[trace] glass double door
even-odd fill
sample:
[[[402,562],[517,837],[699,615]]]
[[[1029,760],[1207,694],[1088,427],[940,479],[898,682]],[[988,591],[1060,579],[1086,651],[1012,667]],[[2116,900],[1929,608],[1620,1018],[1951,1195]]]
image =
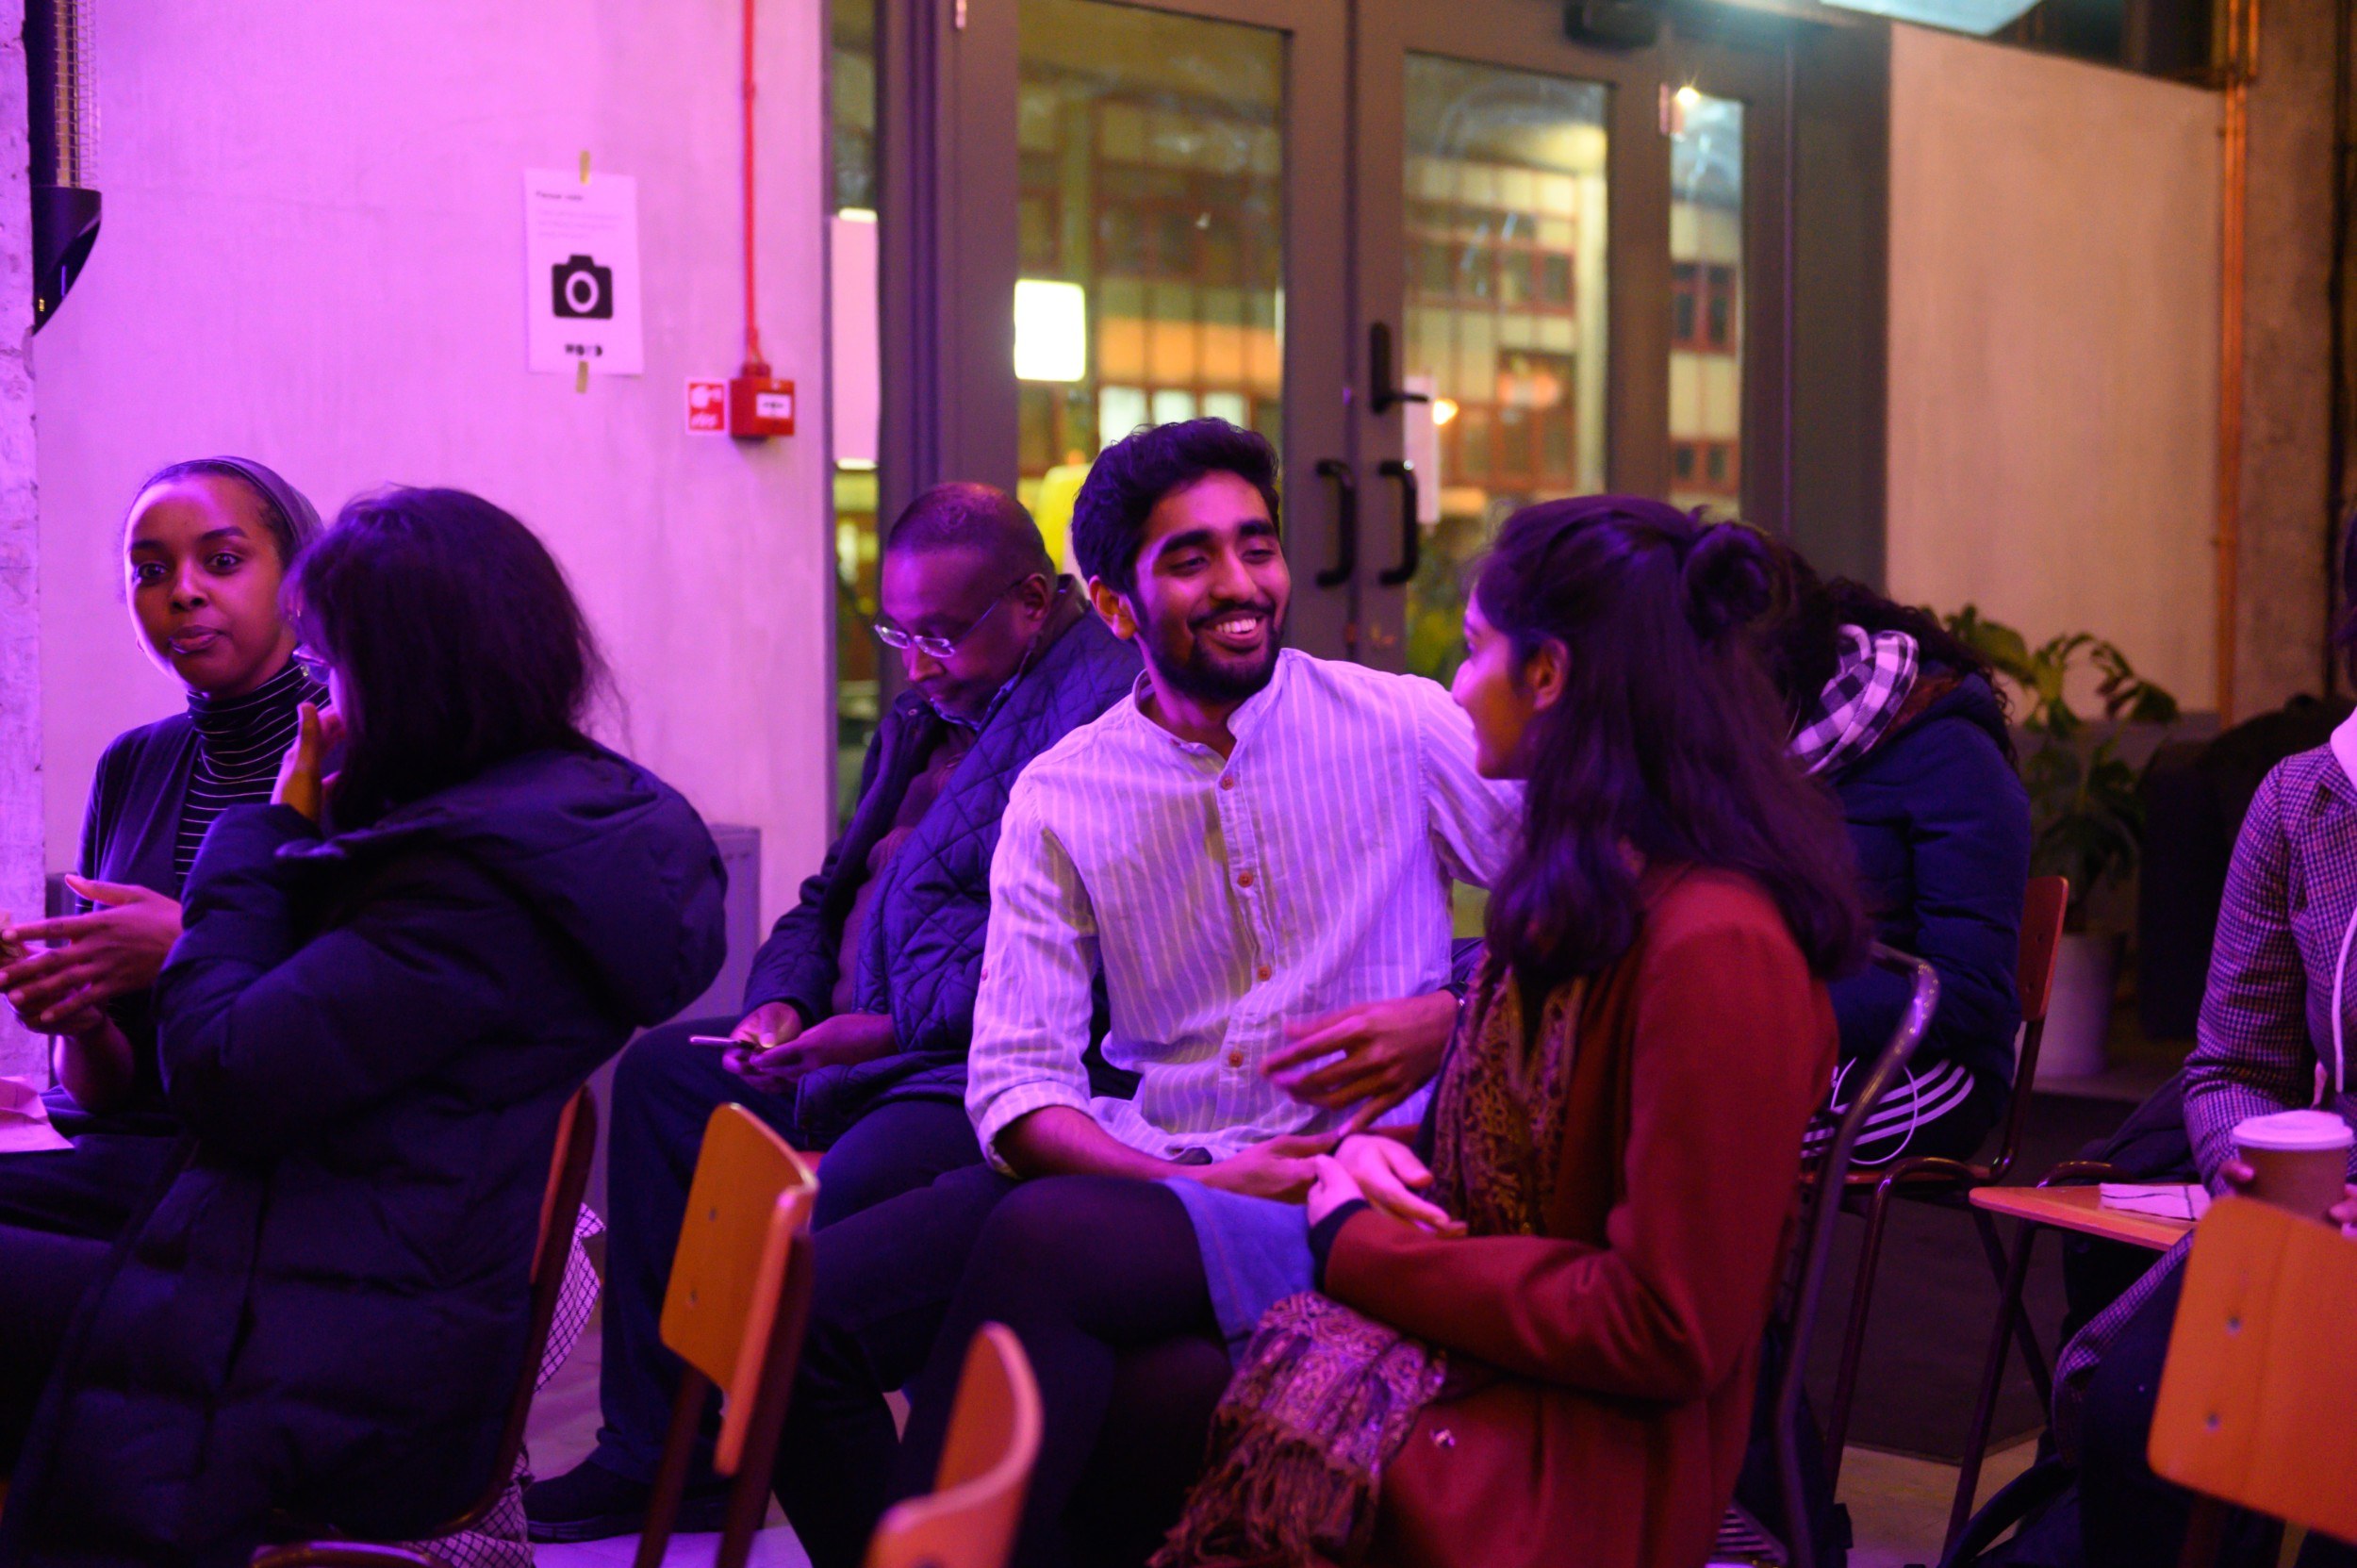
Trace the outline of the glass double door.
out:
[[[1142,424],[1211,415],[1262,431],[1283,453],[1294,646],[1445,678],[1455,668],[1466,574],[1506,515],[1534,501],[1614,488],[1781,526],[1785,513],[1783,187],[1786,64],[1777,47],[1674,39],[1631,52],[1584,47],[1565,36],[1562,8],[1534,0],[969,0],[956,42],[970,140],[962,165],[983,206],[960,218],[982,273],[961,262],[967,298],[1009,300],[1014,337],[1004,373],[979,355],[957,379],[963,396],[1005,398],[1014,428],[969,422],[985,451],[1012,437],[1014,478],[1055,549],[1063,547],[1073,497],[1098,450]]]

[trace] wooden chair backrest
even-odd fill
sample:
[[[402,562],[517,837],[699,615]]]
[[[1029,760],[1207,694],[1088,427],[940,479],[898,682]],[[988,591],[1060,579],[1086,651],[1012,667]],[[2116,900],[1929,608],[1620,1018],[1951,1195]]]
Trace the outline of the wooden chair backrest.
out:
[[[2027,886],[2021,928],[2018,972],[2018,989],[2024,1023],[2034,1025],[2042,1024],[2047,1015],[2069,895],[2069,880],[2059,876],[2033,877]]]
[[[2350,1541],[2357,1538],[2357,1340],[2348,1329],[2352,1303],[2357,1303],[2357,1244],[2328,1227],[2249,1198],[2226,1197],[2215,1204],[2196,1229],[2150,1436],[2148,1457],[2155,1473],[2200,1494]]]
[[[735,1474],[783,1311],[798,1316],[806,1310],[807,1270],[799,1271],[803,1293],[788,1291],[789,1262],[806,1236],[817,1189],[815,1178],[798,1153],[758,1118],[739,1105],[722,1104],[710,1116],[693,1179],[660,1322],[661,1341],[710,1379],[722,1395],[722,1423],[713,1461],[721,1475]]]
[[[1040,1399],[1028,1360],[1014,1333],[1001,1324],[984,1324],[969,1345],[933,1494],[901,1502],[886,1513],[870,1543],[865,1568],[1003,1568],[1012,1551],[1040,1440],[1042,1422]]]
[[[2017,1158],[2025,1131],[2068,907],[2069,885],[2067,878],[2048,875],[2028,881],[2019,936],[2017,984],[2024,1027],[2000,1146],[1983,1176],[1989,1183],[2003,1180]]]

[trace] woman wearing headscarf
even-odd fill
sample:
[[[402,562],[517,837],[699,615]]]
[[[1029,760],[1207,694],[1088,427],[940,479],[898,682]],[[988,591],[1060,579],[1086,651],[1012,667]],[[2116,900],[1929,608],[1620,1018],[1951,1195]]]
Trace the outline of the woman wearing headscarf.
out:
[[[122,734],[103,752],[89,794],[76,876],[68,878],[83,912],[54,919],[0,920],[0,990],[27,1029],[53,1036],[54,1086],[44,1097],[49,1122],[72,1148],[0,1155],[0,1224],[67,1235],[110,1240],[161,1174],[179,1128],[165,1107],[157,1064],[151,988],[182,925],[181,889],[207,829],[226,808],[267,801],[280,758],[295,736],[299,703],[325,701],[324,688],[296,655],[296,633],[280,609],[283,576],[320,526],[312,503],[272,470],[247,458],[218,456],[170,464],[140,486],[121,532],[123,569],[133,629],[149,656],[186,690],[186,711]]]

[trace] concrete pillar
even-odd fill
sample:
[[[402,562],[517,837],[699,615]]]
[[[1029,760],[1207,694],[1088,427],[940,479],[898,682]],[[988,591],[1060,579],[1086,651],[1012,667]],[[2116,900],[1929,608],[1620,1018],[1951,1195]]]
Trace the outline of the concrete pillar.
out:
[[[39,538],[35,484],[33,397],[28,351],[32,295],[26,86],[22,36],[23,0],[0,0],[0,909],[36,916],[43,904],[44,840],[39,599]],[[0,1074],[45,1074],[40,1044],[0,1007]]]
[[[2259,0],[2257,74],[2250,91],[2242,454],[2234,598],[2233,718],[2267,712],[2299,692],[2321,692],[2325,662],[2331,344],[2328,290],[2332,254],[2335,28],[2334,0]]]

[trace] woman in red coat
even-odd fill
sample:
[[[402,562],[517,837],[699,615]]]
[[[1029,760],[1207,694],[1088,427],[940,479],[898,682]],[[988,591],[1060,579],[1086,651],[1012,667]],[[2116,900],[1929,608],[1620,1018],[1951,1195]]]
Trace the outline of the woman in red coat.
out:
[[[1280,1300],[1261,1321],[1215,1421],[1212,1462],[1157,1563],[1312,1562],[1675,1568],[1703,1564],[1734,1489],[1806,1123],[1835,1062],[1836,1030],[1823,982],[1855,962],[1864,933],[1839,816],[1790,764],[1749,632],[1772,602],[1772,569],[1759,536],[1736,526],[1702,527],[1658,503],[1606,497],[1540,504],[1509,520],[1466,613],[1468,653],[1455,694],[1475,718],[1485,773],[1528,780],[1525,846],[1488,907],[1489,955],[1416,1147],[1381,1135],[1352,1138],[1322,1162],[1309,1213],[1320,1289]]]

